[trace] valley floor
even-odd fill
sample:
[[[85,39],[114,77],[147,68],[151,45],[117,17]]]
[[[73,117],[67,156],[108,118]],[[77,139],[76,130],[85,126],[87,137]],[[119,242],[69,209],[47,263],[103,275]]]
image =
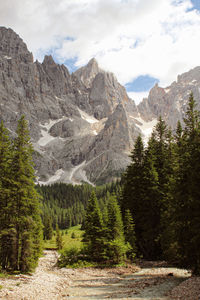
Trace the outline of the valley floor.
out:
[[[58,255],[56,251],[45,251],[43,256],[40,260],[38,267],[33,275],[19,275],[4,279],[0,277],[0,284],[2,288],[0,292],[0,299],[15,300],[36,300],[83,299],[132,299],[145,300],[168,299],[198,300],[200,296],[200,277],[190,277],[190,273],[186,270],[164,267],[153,264],[141,267],[97,269],[92,268],[80,269],[69,269],[63,268],[59,270],[56,266]]]

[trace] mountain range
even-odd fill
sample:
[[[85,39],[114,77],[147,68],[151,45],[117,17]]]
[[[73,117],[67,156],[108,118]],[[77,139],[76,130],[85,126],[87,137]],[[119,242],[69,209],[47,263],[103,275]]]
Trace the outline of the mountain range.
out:
[[[182,123],[186,111],[189,95],[192,91],[197,102],[197,108],[200,109],[200,67],[195,68],[181,75],[169,87],[161,88],[157,84],[150,90],[148,98],[143,99],[139,105],[135,104],[134,100],[130,99],[125,88],[119,83],[114,75],[101,69],[95,59],[91,59],[87,65],[70,74],[66,66],[55,63],[51,55],[45,56],[42,63],[34,60],[26,45],[20,37],[11,29],[0,27],[0,118],[14,137],[18,118],[24,113],[29,124],[31,138],[34,148],[34,159],[37,182],[41,184],[50,184],[57,181],[76,184],[83,182],[98,184],[108,182],[119,177],[130,162],[130,152],[133,148],[136,137],[141,134],[146,143],[160,114],[173,131],[179,119]]]

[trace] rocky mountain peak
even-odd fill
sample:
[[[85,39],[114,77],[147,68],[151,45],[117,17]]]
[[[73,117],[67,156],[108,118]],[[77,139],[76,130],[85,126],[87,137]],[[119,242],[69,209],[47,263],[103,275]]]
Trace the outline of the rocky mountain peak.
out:
[[[90,59],[87,65],[88,69],[90,67],[92,69],[99,69],[98,63],[96,59],[95,58],[91,58],[93,59]]]
[[[200,67],[198,67],[200,66],[196,67],[191,70],[180,75],[178,75],[177,79],[177,83],[180,84],[184,84],[189,83],[194,84],[196,79],[196,82],[200,82]]]
[[[45,65],[56,65],[56,64],[52,56],[53,55],[45,55],[44,59],[42,64]]]
[[[25,114],[30,126],[30,133],[35,151],[34,158],[37,174],[38,182],[42,184],[49,184],[56,181],[71,183],[91,182],[96,183],[104,183],[118,177],[130,162],[129,154],[133,147],[135,140],[140,133],[147,140],[160,114],[172,129],[176,128],[177,120],[183,120],[187,106],[188,97],[192,90],[200,107],[200,66],[179,76],[176,82],[166,88],[160,88],[157,83],[151,90],[148,97],[137,106],[128,96],[125,89],[117,80],[114,74],[102,70],[94,58],[89,61],[87,65],[71,74],[64,65],[57,64],[51,55],[45,56],[43,63],[33,62],[32,54],[28,50],[22,39],[11,29],[0,27],[0,117],[4,122],[5,126],[14,134],[17,122],[21,114]]]
[[[26,45],[20,37],[11,29],[10,28],[0,27],[0,55],[4,56],[4,58],[9,59],[17,59],[18,61],[28,63],[33,62],[33,57],[31,53],[28,50]]]
[[[176,81],[175,81],[169,86],[165,88],[160,87],[156,85],[150,90],[148,98],[143,100],[138,106],[138,110],[143,119],[147,121],[151,121],[159,116],[161,116],[171,128],[172,130],[176,130],[177,122],[179,119],[184,127],[184,123],[183,121],[187,107],[188,99],[191,92],[193,92],[194,98],[197,102],[197,109],[200,109],[200,67],[195,67],[195,68],[178,76]]]
[[[86,66],[82,67],[76,71],[75,72],[74,74],[82,81],[87,88],[90,88],[93,81],[95,77],[98,73],[102,72],[104,71],[100,69],[97,62],[95,58],[92,58],[88,63]]]

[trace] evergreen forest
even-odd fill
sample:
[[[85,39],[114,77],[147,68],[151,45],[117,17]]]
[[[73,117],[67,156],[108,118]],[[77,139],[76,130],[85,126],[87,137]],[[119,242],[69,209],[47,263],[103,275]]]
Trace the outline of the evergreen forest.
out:
[[[199,187],[200,177],[200,115],[196,108],[196,104],[192,93],[189,98],[188,105],[184,121],[184,129],[178,121],[176,132],[172,133],[161,117],[160,117],[146,148],[140,136],[136,140],[135,146],[131,154],[132,163],[127,169],[122,179],[123,184],[122,199],[121,206],[123,215],[128,208],[133,216],[135,226],[135,230],[137,255],[149,260],[165,259],[183,267],[191,268],[195,274],[200,274],[200,232],[199,228],[200,220],[200,191]]]
[[[160,116],[147,145],[143,144],[142,137],[138,136],[131,154],[131,162],[119,181],[106,185],[94,187],[84,184],[80,186],[74,186],[61,183],[56,183],[49,186],[39,186],[34,183],[34,170],[32,160],[33,149],[30,140],[27,123],[22,116],[18,123],[16,139],[11,139],[7,130],[1,122],[0,131],[0,262],[2,269],[19,270],[25,272],[34,268],[41,253],[41,246],[42,238],[47,240],[52,238],[53,230],[56,230],[58,249],[63,248],[59,230],[66,229],[78,224],[82,224],[83,236],[81,249],[64,249],[61,256],[61,265],[65,265],[83,260],[116,264],[128,259],[134,261],[136,257],[148,260],[166,260],[179,266],[191,269],[194,274],[200,274],[200,232],[199,228],[200,220],[200,114],[196,109],[196,104],[192,93],[189,98],[183,125],[178,121],[176,129],[173,133]]]

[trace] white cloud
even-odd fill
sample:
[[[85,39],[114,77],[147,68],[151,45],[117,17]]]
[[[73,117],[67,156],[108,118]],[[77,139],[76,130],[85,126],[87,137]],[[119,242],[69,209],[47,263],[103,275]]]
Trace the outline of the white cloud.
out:
[[[36,58],[41,59],[42,55],[53,47],[60,62],[77,56],[77,66],[79,67],[88,62],[92,57],[96,57],[102,67],[114,73],[122,84],[132,81],[136,76],[147,74],[159,79],[161,86],[166,86],[176,79],[177,75],[200,64],[200,14],[197,10],[187,11],[191,6],[190,0],[179,1],[169,0],[128,0],[124,1],[118,0],[62,0],[58,1],[52,0],[9,0],[5,1],[1,0],[0,17],[1,25],[13,28],[24,40]],[[71,37],[75,40],[66,40],[66,37]]]
[[[133,100],[134,100],[136,104],[139,104],[143,99],[148,97],[149,92],[148,91],[146,92],[128,92],[128,96]]]

